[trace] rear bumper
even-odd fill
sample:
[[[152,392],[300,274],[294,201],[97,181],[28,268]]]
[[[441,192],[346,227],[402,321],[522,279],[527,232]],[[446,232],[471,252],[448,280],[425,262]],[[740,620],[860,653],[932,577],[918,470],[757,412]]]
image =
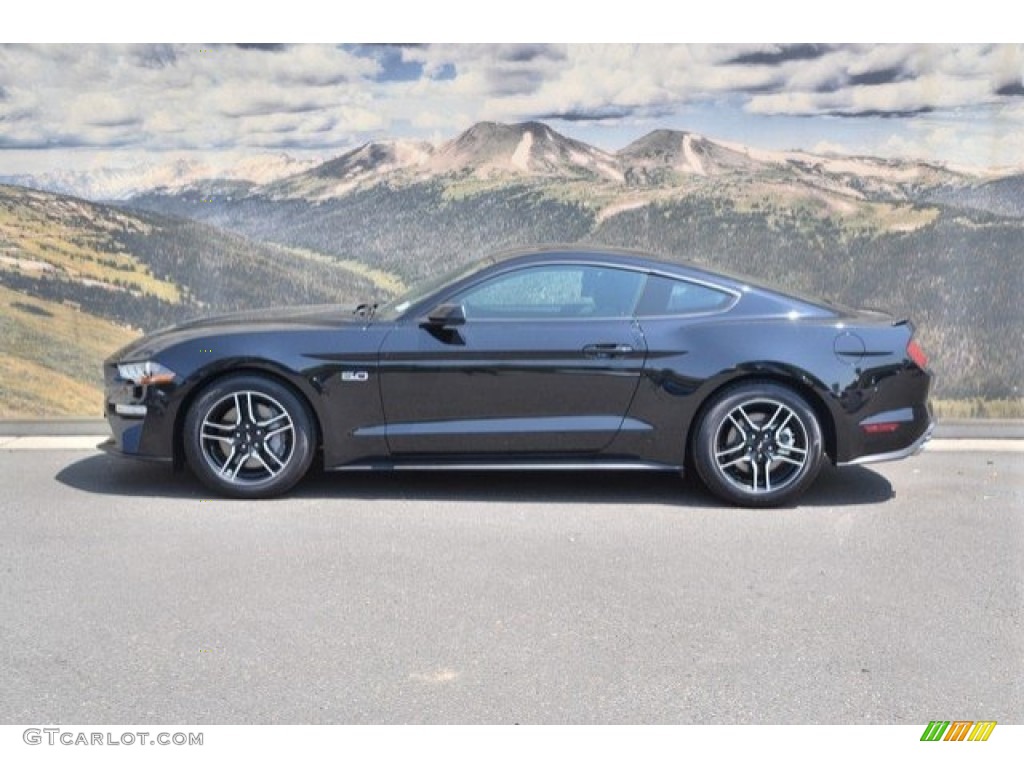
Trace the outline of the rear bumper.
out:
[[[919,452],[933,432],[935,420],[929,397],[933,378],[931,373],[907,362],[861,372],[856,387],[845,394],[842,412],[836,414],[835,424],[837,440],[835,462],[837,466],[857,465],[902,459]]]
[[[850,466],[899,460],[913,456],[921,452],[926,444],[931,438],[934,431],[935,423],[932,419],[922,435],[910,445],[904,448],[888,452],[863,456],[849,461],[839,463],[838,466]]]

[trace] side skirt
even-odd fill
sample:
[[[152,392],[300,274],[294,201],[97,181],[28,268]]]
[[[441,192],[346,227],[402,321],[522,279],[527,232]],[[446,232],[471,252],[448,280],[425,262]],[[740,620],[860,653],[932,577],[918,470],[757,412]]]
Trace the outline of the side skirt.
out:
[[[683,474],[684,470],[682,466],[650,462],[621,460],[567,461],[432,461],[414,460],[400,461],[382,459],[373,461],[359,462],[330,468],[326,471],[520,471],[659,471]]]

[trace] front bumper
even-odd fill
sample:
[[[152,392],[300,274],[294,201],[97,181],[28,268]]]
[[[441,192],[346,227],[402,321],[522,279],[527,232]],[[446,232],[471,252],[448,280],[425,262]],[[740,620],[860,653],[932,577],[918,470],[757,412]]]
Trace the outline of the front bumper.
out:
[[[136,452],[130,452],[123,449],[123,443],[113,436],[95,446],[97,449],[111,455],[132,458],[150,462],[169,463],[173,460],[171,456],[156,456],[143,454]]]
[[[112,454],[155,461],[172,461],[173,451],[174,384],[165,384],[146,386],[137,386],[120,378],[116,366],[108,362],[104,367],[105,383],[104,414],[110,426],[112,438],[99,445],[99,449]]]

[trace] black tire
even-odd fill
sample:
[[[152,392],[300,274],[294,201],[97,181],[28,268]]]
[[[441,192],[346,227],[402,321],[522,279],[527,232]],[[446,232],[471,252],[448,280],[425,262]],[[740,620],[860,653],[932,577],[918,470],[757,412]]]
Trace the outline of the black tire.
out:
[[[718,497],[734,504],[751,507],[771,507],[793,502],[809,487],[819,473],[824,455],[821,426],[813,410],[803,397],[785,386],[772,382],[748,382],[731,387],[718,395],[704,412],[694,438],[692,449],[697,472],[709,490]]]
[[[190,407],[183,424],[183,445],[189,466],[206,486],[224,495],[241,498],[266,498],[282,494],[295,485],[307,472],[314,456],[313,423],[306,406],[290,389],[273,379],[256,374],[239,374],[216,380],[204,389]]]

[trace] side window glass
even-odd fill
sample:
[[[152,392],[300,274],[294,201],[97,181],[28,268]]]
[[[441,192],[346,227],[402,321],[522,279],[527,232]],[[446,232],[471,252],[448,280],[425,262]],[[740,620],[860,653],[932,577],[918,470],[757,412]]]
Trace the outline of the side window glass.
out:
[[[731,294],[703,285],[656,275],[651,275],[637,311],[637,316],[689,315],[716,311],[727,307],[733,299]]]
[[[465,307],[468,319],[532,319],[562,317],[626,317],[631,315],[644,281],[644,274],[626,270],[578,265],[552,265],[530,267],[493,278],[458,295],[454,300]]]

